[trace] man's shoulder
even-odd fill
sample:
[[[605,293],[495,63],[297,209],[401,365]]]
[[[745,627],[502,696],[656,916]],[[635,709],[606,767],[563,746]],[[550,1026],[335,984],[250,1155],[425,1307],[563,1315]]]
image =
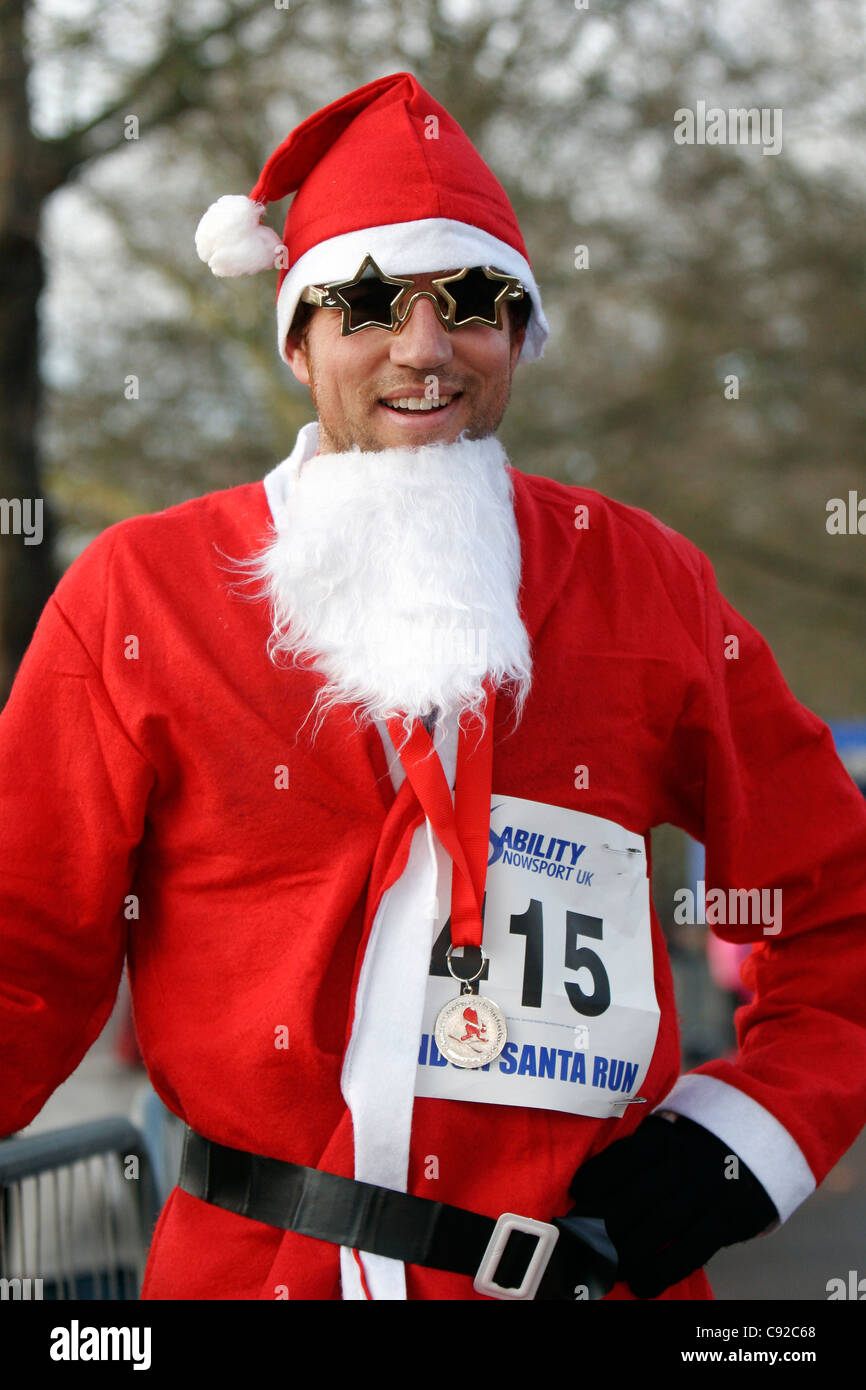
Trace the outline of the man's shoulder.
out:
[[[168,554],[180,559],[179,545],[185,548],[182,553],[190,559],[198,547],[210,548],[226,540],[247,539],[266,530],[270,516],[262,481],[256,481],[204,494],[154,512],[138,514],[111,524],[88,543],[67,571],[67,575],[83,568],[93,570],[120,559],[138,559],[150,564],[159,557]]]
[[[115,548],[119,545],[135,548],[144,544],[173,544],[182,536],[206,535],[220,528],[243,527],[246,522],[255,524],[268,515],[267,501],[262,481],[255,481],[203,494],[154,512],[141,513],[112,524],[90,543],[88,550],[101,544],[103,549]]]
[[[63,574],[53,597],[68,618],[79,618],[86,608],[96,621],[100,612],[104,613],[109,593],[141,602],[147,593],[162,593],[169,602],[184,592],[200,592],[210,579],[217,580],[228,558],[246,559],[266,543],[271,519],[264,488],[260,481],[207,493],[152,513],[144,513],[115,522],[90,541]]]
[[[684,569],[697,579],[701,578],[706,562],[703,552],[690,540],[645,509],[613,499],[598,491],[584,486],[565,483],[542,475],[527,474],[512,470],[517,494],[538,511],[547,512],[556,527],[577,547],[587,546],[595,553],[604,552],[609,562],[619,567],[632,568],[650,564],[658,568]]]

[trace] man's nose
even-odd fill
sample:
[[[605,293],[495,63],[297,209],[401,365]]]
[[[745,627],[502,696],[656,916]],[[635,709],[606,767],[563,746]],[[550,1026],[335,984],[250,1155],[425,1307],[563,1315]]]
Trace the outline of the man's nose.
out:
[[[440,365],[451,360],[453,351],[449,333],[439,318],[433,303],[428,297],[422,296],[415,300],[409,315],[393,338],[390,359],[394,364],[420,368]]]

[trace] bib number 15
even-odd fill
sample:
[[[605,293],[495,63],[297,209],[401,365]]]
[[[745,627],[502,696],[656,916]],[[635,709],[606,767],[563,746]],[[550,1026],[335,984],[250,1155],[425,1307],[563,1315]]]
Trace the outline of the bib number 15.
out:
[[[602,940],[603,919],[566,909],[565,969],[577,971],[585,968],[591,976],[592,988],[588,993],[579,982],[565,981],[564,987],[571,1006],[584,1017],[597,1017],[610,1007],[611,998],[609,977],[599,955],[589,947],[577,944],[581,936]],[[543,978],[543,906],[540,900],[532,899],[525,913],[510,916],[509,933],[526,936],[522,997],[521,1002],[524,1007],[540,1008],[542,1004]]]

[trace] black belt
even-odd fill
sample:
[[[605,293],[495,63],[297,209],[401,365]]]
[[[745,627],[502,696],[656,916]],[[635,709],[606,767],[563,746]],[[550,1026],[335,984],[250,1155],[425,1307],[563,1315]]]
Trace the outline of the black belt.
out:
[[[499,1298],[573,1299],[603,1297],[616,1283],[617,1255],[601,1219],[566,1215],[547,1224],[506,1212],[497,1220],[467,1210],[303,1166],[219,1145],[186,1128],[178,1185],[187,1193],[231,1212],[282,1229],[365,1252],[473,1277],[477,1291]]]

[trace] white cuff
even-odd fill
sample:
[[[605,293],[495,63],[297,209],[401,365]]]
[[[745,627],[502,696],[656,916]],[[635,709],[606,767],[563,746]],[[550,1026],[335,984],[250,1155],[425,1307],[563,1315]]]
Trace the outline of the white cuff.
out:
[[[740,1089],[707,1074],[687,1073],[680,1077],[658,1108],[678,1113],[698,1123],[731,1147],[731,1151],[745,1163],[764,1188],[776,1207],[780,1218],[760,1234],[768,1234],[777,1229],[816,1188],[814,1175],[801,1150],[785,1127],[764,1107]]]

